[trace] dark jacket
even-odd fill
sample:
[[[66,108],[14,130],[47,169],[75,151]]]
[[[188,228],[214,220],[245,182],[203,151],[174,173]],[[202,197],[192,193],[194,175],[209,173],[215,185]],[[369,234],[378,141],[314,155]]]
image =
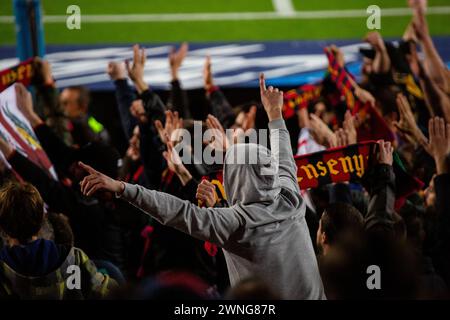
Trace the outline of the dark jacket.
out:
[[[442,276],[448,287],[450,287],[450,199],[449,195],[450,185],[450,174],[447,173],[436,176],[434,180],[434,186],[436,194],[436,209],[437,213],[436,230],[436,243],[432,251],[431,256],[437,272]]]
[[[119,115],[124,133],[127,139],[130,139],[134,128],[137,124],[137,120],[131,115],[129,109],[132,103],[136,98],[134,91],[125,79],[120,79],[115,81],[114,80],[116,101],[118,106]]]

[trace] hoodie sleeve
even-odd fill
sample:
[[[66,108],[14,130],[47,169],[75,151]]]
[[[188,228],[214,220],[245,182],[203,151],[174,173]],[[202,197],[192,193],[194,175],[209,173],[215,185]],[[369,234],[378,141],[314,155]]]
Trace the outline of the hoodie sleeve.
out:
[[[151,216],[163,225],[167,225],[201,240],[208,241],[218,245],[224,247],[230,237],[241,225],[238,215],[232,208],[201,208],[193,204],[186,200],[182,200],[176,197],[166,193],[150,190],[138,185],[134,185],[125,183],[125,189],[123,193],[120,197]]]
[[[270,132],[270,141],[272,153],[277,157],[279,168],[279,176],[281,184],[294,191],[300,193],[297,178],[297,168],[292,151],[289,133],[283,119],[272,120],[268,125]]]

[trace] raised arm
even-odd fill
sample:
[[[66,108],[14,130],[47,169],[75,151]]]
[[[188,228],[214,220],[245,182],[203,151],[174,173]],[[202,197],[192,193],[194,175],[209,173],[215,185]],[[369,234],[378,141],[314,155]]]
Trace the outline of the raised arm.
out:
[[[109,62],[107,72],[114,83],[116,100],[118,107],[119,114],[123,129],[127,139],[131,138],[133,130],[137,123],[135,119],[130,115],[129,109],[132,103],[136,98],[136,97],[132,89],[129,85],[127,81],[125,64],[122,62]]]
[[[282,116],[283,96],[283,92],[270,86],[266,89],[264,74],[260,73],[260,88],[261,100],[269,119],[270,141],[272,154],[274,155],[278,166],[278,172],[282,186],[286,186],[294,191],[300,192],[297,179],[297,167],[294,160],[290,140],[290,136]]]
[[[450,99],[447,93],[439,86],[437,82],[433,80],[423,66],[421,62],[419,62],[419,82],[423,91],[426,104],[432,116],[443,116],[447,122],[450,122]]]
[[[71,192],[67,190],[68,187],[63,186],[60,182],[56,181],[48,176],[44,171],[24,156],[15,150],[13,146],[0,137],[0,150],[15,171],[23,179],[34,185],[38,190],[47,204],[54,210],[58,212],[62,212],[67,215],[72,219],[75,218],[76,206],[75,204],[76,200]]]
[[[450,172],[448,162],[448,157],[450,153],[450,124],[446,124],[442,118],[429,119],[430,155],[434,158],[436,166],[436,176],[434,179],[434,186],[436,194],[436,209],[437,213],[436,230],[436,236],[437,242],[432,254],[433,260],[437,270],[444,278],[448,285],[450,282],[450,197],[447,195],[450,187]]]
[[[220,208],[216,209],[208,208],[200,208],[186,200],[182,200],[174,196],[165,193],[147,189],[141,186],[128,184],[115,180],[104,175],[84,164],[80,163],[81,167],[86,170],[89,174],[81,183],[81,190],[85,195],[89,196],[100,190],[107,190],[115,193],[125,200],[151,216],[164,225],[170,226],[201,240],[209,241],[223,247],[228,241],[234,232],[241,226],[241,222],[237,213],[232,208]]]
[[[448,82],[448,70],[446,66],[435,47],[428,29],[428,26],[425,15],[425,8],[418,3],[412,2],[415,3],[413,7],[414,14],[413,23],[413,27],[417,38],[422,47],[425,57],[424,61],[426,70],[431,78],[444,90],[448,90],[449,83]]]

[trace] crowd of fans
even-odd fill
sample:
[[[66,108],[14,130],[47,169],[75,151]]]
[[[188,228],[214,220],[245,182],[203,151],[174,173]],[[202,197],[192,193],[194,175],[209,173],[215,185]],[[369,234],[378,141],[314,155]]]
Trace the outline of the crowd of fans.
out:
[[[371,119],[351,110],[345,97],[339,97],[337,105],[323,95],[295,109],[295,117],[283,121],[284,92],[266,85],[264,74],[260,75],[260,102],[232,107],[214,80],[210,58],[206,58],[204,70],[204,89],[210,112],[204,119],[193,119],[188,99],[179,78],[179,70],[188,52],[187,43],[169,54],[171,89],[165,104],[144,80],[145,49],[134,45],[132,61],[110,62],[106,69],[113,83],[122,128],[130,143],[124,155],[116,150],[107,131],[89,112],[89,92],[83,87],[68,87],[59,92],[47,61],[35,58],[35,99],[22,84],[16,84],[17,106],[28,121],[57,172],[56,180],[0,137],[0,149],[10,166],[1,163],[0,174],[0,298],[32,299],[325,299],[370,298],[444,299],[449,297],[450,279],[450,196],[450,177],[448,157],[450,150],[450,73],[434,46],[428,30],[423,2],[414,2],[412,20],[398,44],[384,41],[378,32],[370,32],[364,40],[372,47],[363,51],[362,80],[358,83],[350,76],[353,97],[381,118],[389,134],[378,141],[375,160],[361,180],[330,184],[307,190],[300,190],[294,156],[361,142],[363,128],[377,138],[377,128],[370,127]],[[207,164],[196,161],[181,162],[175,146],[181,142],[178,128],[188,130],[197,141],[221,155],[225,164]],[[271,148],[276,148],[277,168],[272,174],[261,174],[275,153],[261,144],[245,143],[245,134],[250,129],[268,129]],[[400,200],[396,191],[401,183],[393,168],[397,160],[410,175],[424,182],[424,186]],[[195,120],[218,133],[206,142],[193,129]],[[237,156],[259,155],[257,164],[236,164],[229,160]],[[345,68],[344,56],[337,46],[327,48],[341,68]],[[370,284],[371,266],[379,269],[381,280]],[[225,129],[233,129],[232,138],[225,134]],[[73,277],[79,269],[80,283]]]

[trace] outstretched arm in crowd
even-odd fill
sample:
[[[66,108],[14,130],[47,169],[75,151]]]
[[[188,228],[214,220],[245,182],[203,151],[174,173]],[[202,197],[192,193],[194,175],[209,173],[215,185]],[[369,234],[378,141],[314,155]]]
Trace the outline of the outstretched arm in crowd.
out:
[[[259,79],[261,100],[269,119],[270,141],[272,154],[274,155],[278,163],[278,174],[280,179],[281,185],[286,187],[297,193],[300,193],[297,178],[297,168],[293,156],[290,140],[290,136],[282,116],[283,96],[283,92],[271,86],[266,88],[264,74],[261,74]]]
[[[171,76],[171,88],[168,99],[167,104],[169,108],[173,111],[178,111],[181,116],[187,119],[191,118],[191,113],[189,107],[189,103],[186,91],[182,89],[181,84],[178,73],[183,61],[187,54],[188,50],[188,45],[185,41],[177,51],[174,47],[169,55],[169,61]]]
[[[130,78],[133,82],[138,93],[139,94],[149,89],[149,86],[145,83],[144,76],[144,69],[146,61],[146,53],[144,48],[140,48],[138,44],[133,45],[133,61],[132,65],[127,59],[126,62],[126,67]]]
[[[36,109],[41,116],[46,120],[46,122],[65,143],[71,144],[71,136],[68,130],[68,120],[65,118],[64,111],[58,99],[59,95],[52,74],[51,67],[48,61],[36,57],[34,61],[34,82],[36,89]]]
[[[223,247],[227,242],[235,231],[242,225],[238,215],[231,208],[220,208],[216,209],[208,208],[201,208],[186,200],[182,200],[176,197],[166,193],[147,189],[141,186],[128,184],[118,181],[106,176],[86,165],[79,163],[89,174],[81,183],[81,190],[85,195],[89,196],[100,190],[105,190],[116,193],[123,199],[129,202],[138,208],[151,216],[161,223],[179,230],[188,234],[201,240],[209,241]]]

